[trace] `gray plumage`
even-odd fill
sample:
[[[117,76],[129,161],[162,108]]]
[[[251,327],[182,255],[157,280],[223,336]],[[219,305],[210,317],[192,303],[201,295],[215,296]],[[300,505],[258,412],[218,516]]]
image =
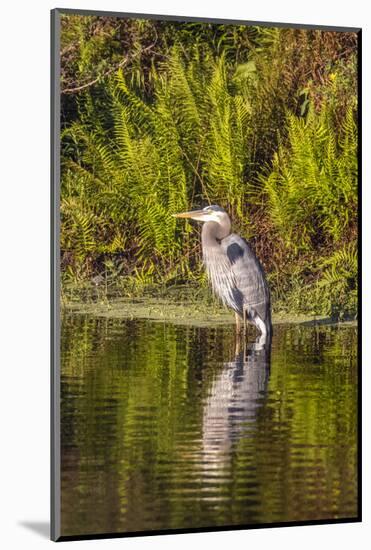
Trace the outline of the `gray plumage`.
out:
[[[202,245],[203,259],[213,290],[226,306],[230,307],[243,320],[244,324],[248,321],[255,325],[261,333],[266,335],[271,333],[271,319],[270,294],[264,271],[259,261],[247,241],[231,231],[231,223],[228,215],[223,208],[213,205],[200,210],[178,214],[177,217],[187,217],[205,222],[202,229]]]
[[[214,246],[203,247],[203,256],[205,265],[213,290],[223,303],[231,308],[242,318],[246,310],[248,320],[253,320],[255,311],[264,322],[270,321],[270,296],[263,269],[261,265],[246,240],[233,233],[219,242]]]

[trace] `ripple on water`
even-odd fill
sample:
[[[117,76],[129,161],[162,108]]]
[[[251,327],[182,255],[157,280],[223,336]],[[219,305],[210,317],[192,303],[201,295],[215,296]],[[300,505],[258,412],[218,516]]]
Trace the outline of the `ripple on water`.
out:
[[[94,319],[76,315],[66,319],[62,326],[61,428],[62,438],[62,534],[78,534],[200,527],[354,517],[357,513],[356,444],[357,397],[356,328],[280,326],[275,331],[270,354],[249,349],[237,349],[231,327],[210,328],[186,327],[140,321]]]

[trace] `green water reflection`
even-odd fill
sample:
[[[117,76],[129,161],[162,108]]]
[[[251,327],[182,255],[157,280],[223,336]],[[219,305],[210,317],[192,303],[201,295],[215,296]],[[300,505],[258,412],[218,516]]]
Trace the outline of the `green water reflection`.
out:
[[[202,328],[137,320],[112,320],[65,315],[62,324],[61,424],[62,428],[62,535],[186,528],[352,517],[357,515],[356,443],[357,397],[357,329],[353,327],[276,326],[270,356],[266,353],[236,346],[233,327]]]

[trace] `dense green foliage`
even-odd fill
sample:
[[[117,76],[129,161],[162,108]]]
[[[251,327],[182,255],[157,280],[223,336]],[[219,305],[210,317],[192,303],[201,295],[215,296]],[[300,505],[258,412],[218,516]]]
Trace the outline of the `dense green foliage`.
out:
[[[61,248],[64,285],[108,282],[130,294],[151,287],[206,281],[201,264],[198,229],[187,222],[176,221],[170,214],[210,203],[223,205],[232,217],[234,229],[250,240],[266,269],[271,285],[275,310],[310,312],[341,316],[355,314],[357,293],[357,144],[356,35],[347,33],[124,20],[64,16],[62,28],[62,149]]]

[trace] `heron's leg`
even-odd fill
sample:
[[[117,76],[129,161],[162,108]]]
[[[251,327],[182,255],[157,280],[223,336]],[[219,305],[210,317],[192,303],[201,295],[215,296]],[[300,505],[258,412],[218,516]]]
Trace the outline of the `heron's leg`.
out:
[[[241,332],[241,319],[239,315],[240,314],[235,313],[236,330],[238,334]]]
[[[235,354],[236,358],[239,354],[241,349],[241,332],[237,331],[236,333],[235,346]]]
[[[243,345],[243,360],[245,364],[247,361],[247,340],[248,339],[244,338]]]
[[[244,305],[243,310],[243,330],[244,338],[245,340],[247,336],[247,332],[248,314],[247,309]]]
[[[236,331],[236,340],[235,353],[236,357],[240,352],[241,344],[242,324],[241,321],[241,317],[239,314],[235,313]]]

